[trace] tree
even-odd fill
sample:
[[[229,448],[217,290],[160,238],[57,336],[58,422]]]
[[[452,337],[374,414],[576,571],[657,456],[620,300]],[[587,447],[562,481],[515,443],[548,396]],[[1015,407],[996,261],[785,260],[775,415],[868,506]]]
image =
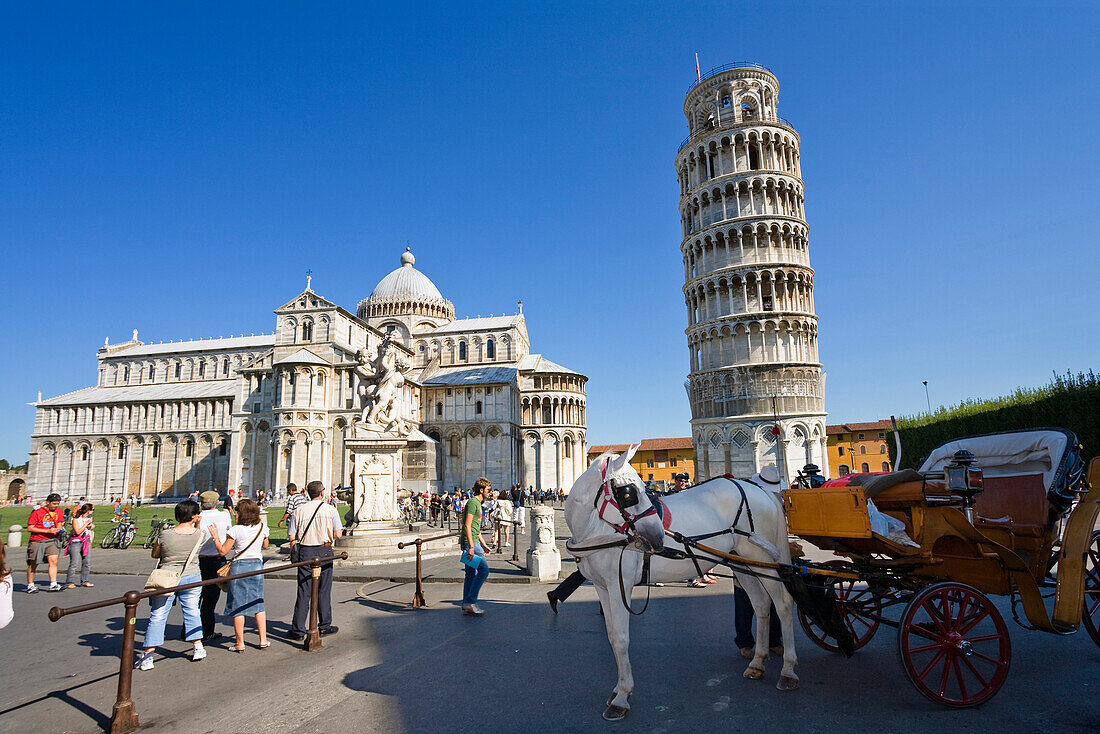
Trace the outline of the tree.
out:
[[[0,459],[0,471],[6,471],[11,468],[8,460],[4,459]]]

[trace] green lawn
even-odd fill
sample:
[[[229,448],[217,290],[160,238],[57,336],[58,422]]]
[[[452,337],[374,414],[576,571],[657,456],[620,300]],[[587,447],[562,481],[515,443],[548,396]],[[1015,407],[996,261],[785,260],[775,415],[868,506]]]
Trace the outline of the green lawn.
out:
[[[150,531],[152,518],[174,519],[173,505],[169,504],[145,505],[131,509],[131,518],[136,521],[139,532],[133,544],[139,545],[146,537]],[[32,510],[30,506],[0,508],[0,531],[2,531],[2,541],[6,542],[8,527],[17,524],[22,527],[22,542],[25,547],[28,539],[27,520]],[[97,542],[112,526],[113,509],[109,504],[96,506],[93,512]],[[286,528],[275,526],[285,511],[283,506],[272,506],[267,509],[267,517],[271,532],[270,539],[272,543],[281,543],[286,541]],[[348,505],[337,505],[341,518],[348,509]]]

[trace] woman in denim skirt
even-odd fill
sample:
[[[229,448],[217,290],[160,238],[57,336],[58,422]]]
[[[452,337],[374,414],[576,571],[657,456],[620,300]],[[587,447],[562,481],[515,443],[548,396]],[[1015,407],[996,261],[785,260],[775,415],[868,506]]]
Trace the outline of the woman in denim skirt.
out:
[[[263,563],[262,550],[268,547],[269,530],[262,521],[259,506],[252,499],[242,499],[236,504],[237,523],[230,528],[224,541],[218,537],[216,526],[212,525],[208,528],[220,553],[227,556],[233,552],[230,576],[260,570]],[[270,644],[267,638],[263,574],[258,574],[247,578],[230,580],[228,584],[228,595],[225,613],[232,616],[235,636],[235,646],[229,649],[237,653],[244,652],[244,624],[246,615],[254,615],[259,638],[259,649],[266,649]]]

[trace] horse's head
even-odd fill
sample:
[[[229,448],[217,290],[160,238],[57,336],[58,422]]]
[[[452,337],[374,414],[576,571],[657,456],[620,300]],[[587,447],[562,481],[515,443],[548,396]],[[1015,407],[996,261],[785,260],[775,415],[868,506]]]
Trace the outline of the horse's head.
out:
[[[617,511],[622,518],[624,526],[631,528],[655,551],[662,550],[664,541],[664,530],[656,508],[650,500],[643,482],[636,470],[629,463],[638,449],[638,445],[632,445],[626,452],[618,456],[610,455],[600,460],[600,467],[602,484],[597,494],[595,505],[601,512],[601,516],[608,520],[600,507],[601,499],[613,501],[613,506],[609,503],[604,509],[613,514]]]

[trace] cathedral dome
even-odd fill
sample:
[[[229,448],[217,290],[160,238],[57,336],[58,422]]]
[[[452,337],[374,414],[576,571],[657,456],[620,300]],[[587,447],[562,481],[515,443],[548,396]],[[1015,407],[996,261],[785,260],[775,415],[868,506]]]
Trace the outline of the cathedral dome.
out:
[[[382,316],[391,316],[415,314],[437,318],[454,319],[454,309],[452,304],[444,298],[436,286],[429,278],[414,267],[415,258],[408,247],[401,257],[401,266],[388,274],[378,283],[368,298],[360,302],[358,309],[358,317],[364,319]]]

